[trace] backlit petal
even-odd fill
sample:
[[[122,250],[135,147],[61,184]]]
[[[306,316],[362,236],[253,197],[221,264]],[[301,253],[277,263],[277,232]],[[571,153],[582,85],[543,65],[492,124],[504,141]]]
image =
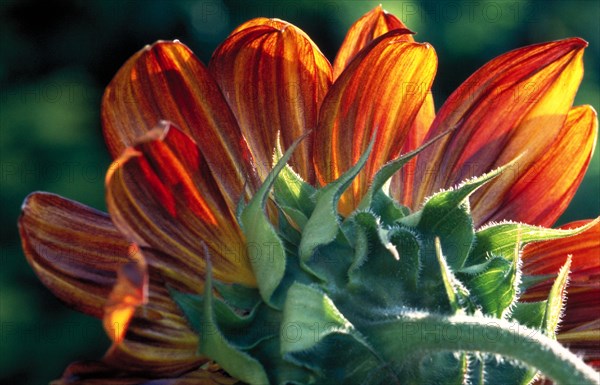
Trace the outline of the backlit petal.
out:
[[[319,107],[329,88],[332,76],[330,64],[310,38],[298,28],[284,21],[260,18],[251,21],[238,28],[215,52],[211,60],[209,68],[230,105],[248,142],[261,176],[264,179],[272,167],[272,157],[276,142],[277,132],[280,132],[284,147],[288,146],[305,132],[316,128]],[[308,137],[294,152],[290,164],[308,182],[314,182],[314,172],[311,162],[312,140]]]
[[[507,172],[476,193],[475,197],[485,195],[492,200],[520,175],[518,170],[525,170],[545,153],[560,131],[565,121],[583,74],[582,55],[587,43],[581,39],[573,38],[564,40],[525,47],[500,56],[485,65],[462,84],[449,98],[439,111],[428,135],[431,138],[452,128],[457,128],[453,132],[426,150],[418,157],[414,185],[412,207],[416,208],[426,197],[442,188],[450,187],[470,177],[481,175],[522,155],[516,166],[517,172]]]
[[[103,306],[115,283],[118,268],[131,261],[128,248],[129,244],[116,229],[107,214],[53,194],[45,193],[33,193],[27,197],[22,207],[22,213],[19,219],[19,227],[24,251],[28,261],[42,282],[59,298],[75,309],[98,318],[103,317]]]
[[[106,89],[102,103],[102,119],[105,139],[113,157],[118,157],[124,149],[138,138],[152,129],[163,119],[171,121],[195,140],[214,175],[221,174],[218,183],[225,194],[240,189],[247,181],[251,187],[256,187],[257,181],[251,165],[251,156],[234,117],[218,87],[206,68],[185,45],[176,42],[158,42],[141,50],[124,64]],[[237,203],[237,197],[231,197],[232,204]]]
[[[524,273],[529,275],[538,274],[555,274],[566,259],[568,255],[572,255],[572,264],[566,304],[566,311],[560,325],[558,339],[575,351],[582,351],[588,362],[600,364],[600,351],[598,347],[600,342],[600,222],[587,231],[572,237],[532,244],[525,247],[522,256]],[[541,300],[546,298],[552,284],[550,280],[528,289],[523,296],[525,300]],[[568,223],[561,228],[574,228],[588,224],[589,220]]]
[[[315,135],[315,148],[313,158],[319,184],[325,184],[334,180],[355,163],[366,149],[373,134],[377,130],[377,136],[373,151],[365,167],[340,202],[340,210],[344,215],[354,208],[366,190],[372,176],[384,163],[398,156],[406,143],[409,130],[431,86],[437,66],[437,58],[431,45],[406,42],[402,31],[392,31],[378,39],[362,51],[335,82],[323,103],[318,128]]]
[[[207,245],[213,257],[213,270],[216,278],[223,281],[254,285],[255,279],[245,252],[243,237],[235,219],[234,210],[222,196],[216,180],[220,175],[214,176],[210,168],[195,142],[184,133],[165,121],[162,126],[152,131],[137,144],[124,152],[123,156],[114,162],[107,176],[107,205],[114,223],[121,232],[141,246],[150,247],[178,259],[179,264],[185,266],[196,278],[199,292],[205,267],[201,242]]]
[[[137,246],[133,245],[130,253],[133,257],[131,262],[121,265],[117,273],[117,280],[104,306],[104,311],[103,324],[108,336],[116,343],[120,343],[124,338],[131,319],[137,308],[148,302],[148,274],[146,262],[140,252],[136,252]]]
[[[133,375],[157,377],[162,376],[174,377],[199,366],[205,359],[197,355],[197,350],[199,338],[196,332],[191,329],[181,311],[171,298],[164,284],[163,277],[149,265],[151,280],[147,304],[137,308],[122,342],[113,344],[102,360],[110,366]]]
[[[404,39],[409,42],[415,42],[413,36],[404,24],[395,16],[387,12],[379,5],[355,22],[349,30],[335,59],[333,68],[334,74],[334,79],[338,77],[356,55],[378,37],[392,30],[403,30],[405,34],[401,35],[398,39]],[[407,135],[401,153],[406,153],[415,149],[422,145],[425,137],[435,117],[434,99],[429,90],[422,90],[428,93]],[[414,172],[416,160],[411,160],[393,178],[390,187],[392,195],[399,200],[405,202],[410,202],[412,195]]]
[[[403,40],[413,42],[414,40],[406,25],[400,21],[397,17],[385,11],[381,5],[379,5],[364,15],[353,24],[348,31],[335,59],[333,66],[333,72],[334,78],[338,77],[358,53],[375,39],[389,31],[398,29],[405,30],[403,35],[399,36],[399,40]]]
[[[570,110],[567,120],[555,140],[539,158],[529,165],[528,169],[521,172],[519,178],[512,184],[505,184],[494,189],[495,195],[491,198],[488,193],[477,197],[473,200],[474,215],[478,218],[480,224],[492,220],[508,219],[546,226],[551,226],[565,210],[574,195],[584,176],[592,156],[598,135],[598,122],[596,113],[591,106],[581,106]]]

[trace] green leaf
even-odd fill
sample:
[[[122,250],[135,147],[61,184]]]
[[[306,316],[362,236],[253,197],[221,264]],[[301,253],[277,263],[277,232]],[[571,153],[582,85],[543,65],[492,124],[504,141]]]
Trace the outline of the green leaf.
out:
[[[277,163],[255,195],[243,210],[241,216],[241,225],[247,241],[248,256],[257,279],[260,293],[264,301],[275,307],[281,306],[272,302],[271,298],[285,275],[286,259],[283,245],[265,212],[266,203],[270,189],[273,185],[297,146],[306,134],[295,141]]]
[[[347,171],[335,181],[327,185],[318,191],[316,195],[316,205],[314,210],[309,218],[303,231],[302,238],[299,249],[300,259],[303,267],[308,271],[323,279],[323,273],[314,271],[309,265],[316,249],[321,246],[331,243],[338,235],[340,228],[337,211],[337,206],[340,196],[350,185],[356,176],[364,166],[373,147],[374,143],[374,137],[365,152],[354,166]]]
[[[519,223],[507,222],[488,226],[477,231],[475,235],[475,245],[470,254],[466,265],[469,266],[485,262],[490,255],[502,256],[511,260],[515,245],[519,242],[524,245],[533,242],[563,238],[573,236],[581,233],[594,226],[599,221],[597,219],[579,228],[565,230],[563,229],[552,229]]]
[[[306,217],[310,216],[315,206],[313,199],[316,189],[305,181],[288,165],[287,160],[285,165],[277,176],[274,185],[274,193],[275,201],[281,206],[287,207],[299,211]],[[279,163],[284,156],[281,147],[279,135],[274,155],[274,164]]]

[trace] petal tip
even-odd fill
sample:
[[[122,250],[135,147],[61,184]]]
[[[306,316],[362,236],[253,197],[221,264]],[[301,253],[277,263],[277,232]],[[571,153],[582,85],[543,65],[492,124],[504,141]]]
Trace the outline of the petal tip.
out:
[[[571,37],[573,38],[568,38],[561,40],[557,42],[562,43],[569,48],[574,51],[582,50],[588,47],[589,43],[585,40],[579,37]]]

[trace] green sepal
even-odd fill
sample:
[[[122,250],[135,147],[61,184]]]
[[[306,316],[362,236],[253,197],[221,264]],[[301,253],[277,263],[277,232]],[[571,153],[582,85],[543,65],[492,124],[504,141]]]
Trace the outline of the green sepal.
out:
[[[275,200],[280,206],[290,208],[299,211],[306,217],[310,216],[315,207],[314,196],[316,189],[305,181],[288,165],[287,160],[285,165],[278,174],[275,180],[273,189]],[[281,147],[280,139],[278,138],[273,158],[274,165],[278,164],[284,156]]]
[[[316,383],[322,384],[329,383],[351,383],[384,384],[388,374],[379,378],[377,382],[367,380],[376,372],[386,371],[387,366],[377,357],[361,335],[355,329],[351,322],[346,319],[327,295],[316,287],[299,284],[295,284],[288,290],[288,299],[284,307],[284,313],[281,332],[281,351],[285,359],[296,364],[311,370],[317,378]],[[339,359],[339,352],[344,352],[344,359]]]
[[[374,175],[370,186],[358,205],[357,210],[367,210],[371,208],[375,197],[379,193],[383,194],[384,197],[388,195],[382,190],[388,180],[406,164],[425,148],[427,146],[421,146],[420,148],[405,154],[396,159],[390,161],[380,168],[375,175]],[[389,202],[394,202],[389,198],[388,196]]]
[[[441,246],[440,240],[436,236],[435,241],[435,252],[437,259],[448,302],[453,312],[456,313],[461,310],[461,306],[459,302],[459,297],[462,295],[458,292],[457,288],[460,284],[447,264]]]
[[[265,339],[272,338],[278,334],[280,317],[269,307],[262,303],[258,304],[248,313],[243,315],[218,299],[212,299],[213,316],[211,321],[211,316],[204,313],[205,296],[178,292],[171,289],[171,294],[175,301],[182,310],[191,327],[200,334],[204,333],[217,334],[235,348],[241,350],[246,350],[255,346]]]
[[[450,133],[452,128],[430,140],[416,149],[388,162],[379,169],[373,177],[369,188],[359,204],[356,210],[363,210],[374,209],[374,204],[378,199],[383,205],[387,205],[395,203],[383,190],[384,185],[391,179],[393,175],[397,172],[407,163],[426,148],[446,135]],[[404,213],[403,217],[409,213],[401,208],[408,209],[403,206],[398,205],[397,207],[401,210],[396,213]],[[373,211],[378,212],[378,210]]]
[[[221,365],[228,373],[234,377],[251,384],[265,384],[268,378],[262,365],[254,358],[230,345],[219,331],[213,308],[213,299],[212,294],[203,296],[203,312],[206,323],[213,326],[215,332],[204,333],[200,333],[199,351]],[[209,263],[205,286],[205,293],[212,293],[212,273]]]
[[[295,208],[288,206],[280,206],[280,210],[281,209],[285,215],[285,219],[294,227],[301,231],[305,226],[308,221],[308,217],[301,211]]]
[[[268,384],[289,385],[295,385],[314,384],[316,381],[316,377],[313,371],[301,366],[285,360],[280,351],[280,342],[278,338],[270,338],[260,342],[257,346],[248,351],[252,356],[257,358],[264,366],[268,368],[267,373],[269,380]]]
[[[419,296],[418,286],[420,274],[422,270],[421,261],[421,246],[417,235],[413,229],[397,226],[390,231],[388,235],[391,242],[395,247],[398,252],[399,258],[398,264],[399,266],[399,273],[398,280],[402,285],[406,293],[414,293],[414,295]],[[412,306],[416,305],[413,300]]]
[[[400,259],[396,248],[389,238],[392,233],[380,226],[379,219],[373,214],[369,212],[356,212],[346,221],[353,223],[355,227],[355,258],[348,270],[348,288],[359,300],[372,305],[381,307],[392,306],[401,302],[404,292],[402,277],[404,265],[400,263]]]
[[[463,266],[468,256],[472,246],[474,238],[473,220],[470,214],[470,208],[467,198],[479,188],[498,176],[511,165],[510,163],[482,176],[464,182],[455,189],[439,192],[428,198],[423,207],[417,226],[418,230],[422,233],[433,238],[438,236],[447,259],[446,261],[451,269],[458,270]],[[404,222],[401,218],[400,222],[410,226],[409,220]]]
[[[515,245],[519,242],[523,245],[534,242],[563,238],[577,235],[587,230],[597,224],[599,218],[583,226],[573,229],[553,229],[519,223],[509,222],[505,222],[488,226],[483,228],[476,232],[475,237],[475,246],[471,251],[466,265],[474,265],[482,263],[486,261],[489,255],[502,256],[511,260]]]
[[[283,313],[281,336],[281,353],[286,354],[311,349],[316,345],[326,336],[333,333],[342,334],[355,334],[354,326],[345,318],[326,294],[314,287],[295,283],[289,288],[287,299],[284,306]],[[288,336],[293,328],[295,337]]]
[[[418,384],[432,384],[455,385],[461,385],[465,384],[465,374],[467,367],[467,359],[465,353],[459,353],[441,352],[423,356],[419,360],[415,359],[408,362],[413,361],[416,369],[414,374],[414,378],[407,377],[402,383],[410,383],[416,379]]]
[[[397,377],[391,372],[388,364],[380,360],[364,345],[357,342],[351,335],[343,334],[328,334],[313,349],[293,352],[285,355],[286,360],[299,366],[306,368],[312,372],[315,379],[313,383],[323,385],[342,384],[386,385],[399,383]]]
[[[557,278],[554,282],[549,294],[547,302],[545,318],[542,327],[548,336],[555,337],[555,333],[563,311],[564,310],[565,296],[565,291],[568,281],[571,263],[571,256],[568,256],[566,263],[561,267]]]
[[[512,261],[501,257],[494,257],[482,265],[477,267],[482,269],[476,274],[458,274],[459,279],[463,282],[470,293],[470,297],[481,309],[484,314],[492,315],[498,318],[502,318],[506,311],[516,302],[520,280],[520,271],[518,263],[518,255],[514,255]]]
[[[515,321],[522,325],[535,329],[541,329],[546,316],[547,300],[534,302],[518,302],[511,313],[510,319]]]
[[[241,216],[241,226],[246,237],[248,254],[253,270],[256,276],[261,296],[265,302],[275,307],[281,306],[272,302],[271,298],[284,277],[286,268],[286,259],[283,245],[265,212],[268,195],[271,188],[286,165],[294,150],[305,136],[302,136],[294,142],[281,158],[267,177],[265,181],[243,210]]]
[[[257,289],[251,288],[238,284],[227,284],[214,280],[213,284],[215,288],[227,304],[237,309],[248,311],[256,307],[256,306],[261,300],[260,294]]]
[[[337,237],[340,232],[340,225],[337,210],[337,206],[339,199],[342,194],[349,186],[364,166],[373,147],[374,143],[374,137],[370,143],[367,149],[362,155],[356,164],[347,171],[335,181],[325,186],[316,193],[316,205],[303,230],[302,239],[299,248],[299,254],[302,266],[308,271],[312,273],[319,278],[324,279],[324,273],[316,271],[310,267],[310,261],[314,254],[317,248],[329,244]]]
[[[371,211],[377,214],[383,225],[392,226],[401,219],[409,215],[410,215],[410,209],[400,204],[391,198],[382,191],[376,192],[371,203]]]
[[[523,293],[528,289],[540,283],[553,279],[557,279],[557,274],[534,275],[527,275],[523,274],[521,279],[521,283],[519,289],[520,292]]]
[[[221,332],[213,303],[212,288],[212,274],[210,261],[208,261],[206,279],[204,289],[208,295],[200,296],[183,293],[171,290],[171,296],[181,309],[192,327],[198,332],[200,339],[197,351],[202,355],[209,357],[215,361],[232,376],[250,384],[262,385],[268,383],[268,377],[261,363],[251,356],[232,345]],[[221,302],[216,302],[221,304],[221,310],[225,312],[220,317],[236,317],[240,320],[234,313],[228,313],[227,306]]]

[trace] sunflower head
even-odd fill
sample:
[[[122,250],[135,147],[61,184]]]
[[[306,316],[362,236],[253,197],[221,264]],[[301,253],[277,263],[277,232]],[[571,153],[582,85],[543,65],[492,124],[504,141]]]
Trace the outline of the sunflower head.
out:
[[[218,362],[228,373],[248,383],[412,383],[416,384],[457,383],[528,384],[538,372],[510,360],[494,359],[482,352],[502,354],[502,349],[490,348],[489,340],[496,333],[512,333],[514,349],[531,342],[531,335],[539,334],[553,339],[563,308],[570,258],[561,269],[546,299],[535,302],[520,302],[520,294],[539,277],[523,275],[519,251],[528,243],[579,234],[594,224],[571,230],[555,230],[508,222],[474,230],[469,197],[506,171],[510,165],[466,181],[455,188],[432,195],[418,211],[414,212],[390,198],[382,188],[391,177],[424,148],[416,150],[388,163],[378,171],[357,208],[345,217],[338,212],[339,198],[364,167],[373,148],[373,140],[356,165],[335,181],[317,189],[306,183],[286,163],[300,142],[296,141],[284,155],[277,151],[277,164],[252,199],[240,207],[239,218],[249,249],[248,255],[257,278],[258,288],[252,289],[235,284],[228,285],[213,279],[209,266],[204,295],[194,295],[171,291],[192,327],[200,334],[199,352]],[[267,214],[266,205],[271,190],[279,220],[274,223]],[[490,345],[507,343],[501,335]],[[211,261],[207,248],[205,258]],[[475,348],[460,348],[470,344]]]
[[[540,372],[558,382],[594,383],[597,373],[555,340],[566,301],[564,341],[583,350],[592,364],[598,355],[588,346],[598,328],[597,316],[586,310],[598,279],[598,262],[587,257],[598,250],[598,219],[559,229],[550,228],[572,197],[589,162],[597,135],[597,117],[591,106],[571,106],[583,74],[582,55],[587,42],[575,38],[523,47],[490,61],[463,83],[435,114],[430,90],[437,67],[436,53],[430,44],[415,42],[410,31],[397,18],[378,7],[354,23],[332,66],[304,31],[282,20],[259,18],[240,25],[215,52],[208,67],[203,65],[183,43],[160,41],[139,51],[122,67],[107,88],[101,105],[104,135],[114,160],[105,178],[108,215],[51,194],[37,193],[27,198],[19,224],[26,256],[43,281],[62,299],[79,310],[102,319],[113,344],[101,362],[72,364],[59,383],[231,383],[231,377],[252,384],[319,384],[342,383],[381,384],[527,384]],[[567,301],[566,290],[571,269],[574,290]]]

